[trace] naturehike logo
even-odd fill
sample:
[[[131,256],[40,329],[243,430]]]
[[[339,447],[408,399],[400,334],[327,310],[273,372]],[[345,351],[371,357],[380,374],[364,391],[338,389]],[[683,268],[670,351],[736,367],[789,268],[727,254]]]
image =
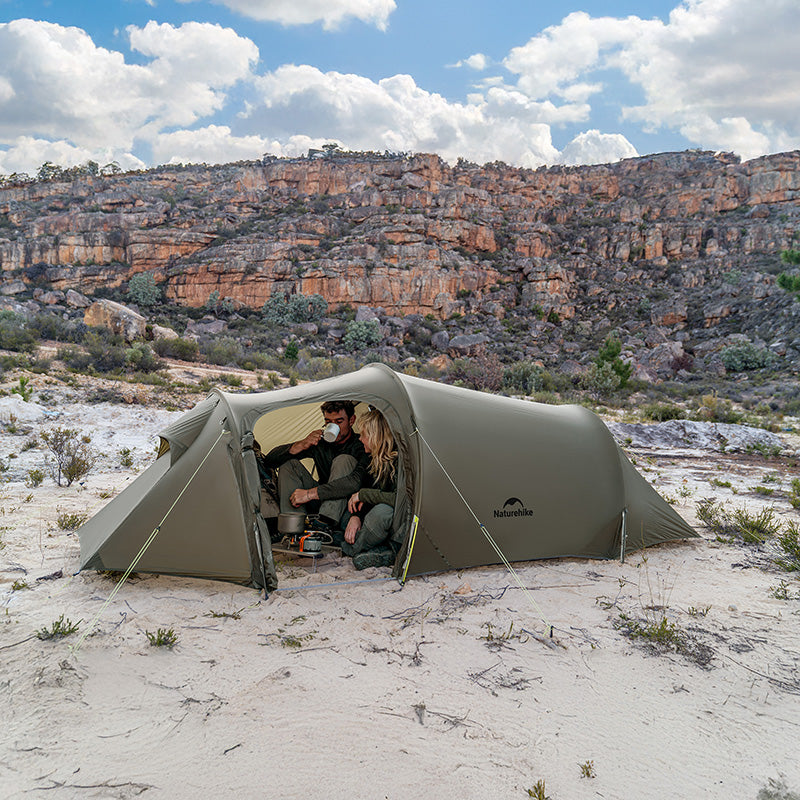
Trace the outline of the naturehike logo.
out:
[[[503,509],[493,509],[494,518],[533,517],[533,510],[526,508],[521,500],[515,497],[510,497],[503,505]]]

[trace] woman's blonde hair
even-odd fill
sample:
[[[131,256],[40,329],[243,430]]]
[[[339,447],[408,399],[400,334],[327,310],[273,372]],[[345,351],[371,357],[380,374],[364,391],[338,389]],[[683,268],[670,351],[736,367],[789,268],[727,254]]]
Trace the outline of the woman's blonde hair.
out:
[[[360,419],[360,427],[370,444],[370,471],[379,482],[383,482],[394,477],[396,469],[397,451],[392,433],[384,417],[379,411],[372,409]]]

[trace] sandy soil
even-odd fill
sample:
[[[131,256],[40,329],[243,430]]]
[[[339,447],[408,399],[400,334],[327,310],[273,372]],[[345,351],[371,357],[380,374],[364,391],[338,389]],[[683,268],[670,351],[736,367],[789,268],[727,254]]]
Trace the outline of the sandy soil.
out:
[[[65,394],[38,412],[13,398],[2,398],[0,456],[9,467],[1,496],[0,615],[0,797],[16,798],[238,797],[243,798],[524,798],[540,779],[553,800],[589,798],[797,798],[800,791],[800,655],[800,581],[773,568],[771,550],[715,541],[706,530],[700,540],[661,546],[620,563],[569,559],[515,565],[535,601],[535,609],[501,566],[411,579],[402,590],[383,568],[356,573],[347,559],[328,554],[314,574],[301,558],[280,563],[281,588],[266,601],[252,589],[218,582],[144,575],[132,578],[106,607],[117,578],[92,572],[78,573],[79,538],[56,523],[62,513],[92,514],[153,458],[156,432],[179,413],[138,405],[87,405]],[[786,498],[797,460],[718,452],[712,442],[702,449],[644,446],[629,450],[641,470],[692,524],[697,501],[707,496],[754,511],[770,505],[782,520],[799,518]],[[48,477],[37,489],[25,486],[27,471],[42,463],[42,444],[22,449],[35,430],[51,423],[87,431],[103,454],[96,469],[78,484],[58,489]],[[686,633],[685,653],[653,650],[622,635],[620,617],[643,621],[664,616]],[[35,636],[61,616],[81,625],[72,636],[45,641]],[[172,628],[178,640],[173,648],[151,646],[146,633]],[[770,592],[783,580],[792,599],[778,599]],[[120,466],[120,449],[132,451],[133,467]],[[776,489],[770,497],[755,493],[756,484]]]

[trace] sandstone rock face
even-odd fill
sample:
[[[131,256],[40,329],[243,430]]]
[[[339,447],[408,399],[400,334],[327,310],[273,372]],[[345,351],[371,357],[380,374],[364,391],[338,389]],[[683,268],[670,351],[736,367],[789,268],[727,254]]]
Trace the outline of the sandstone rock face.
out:
[[[129,342],[144,336],[146,325],[145,318],[136,312],[118,303],[105,299],[100,299],[87,308],[84,314],[84,321],[87,326],[106,327],[114,333],[122,335],[125,340]]]
[[[764,328],[763,339],[790,344],[800,338],[789,296],[774,284],[781,250],[789,248],[800,225],[800,152],[786,153],[742,163],[728,153],[684,152],[630,159],[611,165],[519,169],[496,163],[481,167],[463,162],[451,167],[433,155],[346,154],[327,158],[274,159],[214,167],[164,167],[138,174],[84,177],[74,183],[48,182],[0,187],[2,293],[16,293],[21,285],[53,292],[90,294],[99,287],[121,287],[136,272],[151,271],[168,299],[200,308],[214,291],[240,305],[257,308],[276,292],[320,293],[333,306],[345,304],[372,309],[377,316],[432,315],[441,319],[478,314],[501,320],[510,312],[526,312],[554,322],[593,320],[596,331],[626,328],[632,333],[658,327],[666,343],[689,331],[694,338]],[[546,340],[537,333],[535,353],[560,352],[562,344],[548,328]],[[661,371],[656,365],[640,363],[642,372]]]

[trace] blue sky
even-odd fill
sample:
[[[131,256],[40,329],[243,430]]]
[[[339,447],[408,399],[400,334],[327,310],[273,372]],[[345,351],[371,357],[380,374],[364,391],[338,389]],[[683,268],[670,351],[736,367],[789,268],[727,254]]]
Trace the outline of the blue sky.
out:
[[[170,162],[219,162],[260,157],[264,153],[293,156],[332,140],[349,149],[436,152],[451,162],[460,157],[480,163],[496,160],[522,165],[598,163],[636,155],[695,147],[736,152],[745,159],[800,147],[800,4],[795,0],[591,0],[557,3],[534,0],[293,0],[105,0],[101,2],[0,0],[0,173],[33,172],[46,160],[65,165],[94,160],[132,168]]]

